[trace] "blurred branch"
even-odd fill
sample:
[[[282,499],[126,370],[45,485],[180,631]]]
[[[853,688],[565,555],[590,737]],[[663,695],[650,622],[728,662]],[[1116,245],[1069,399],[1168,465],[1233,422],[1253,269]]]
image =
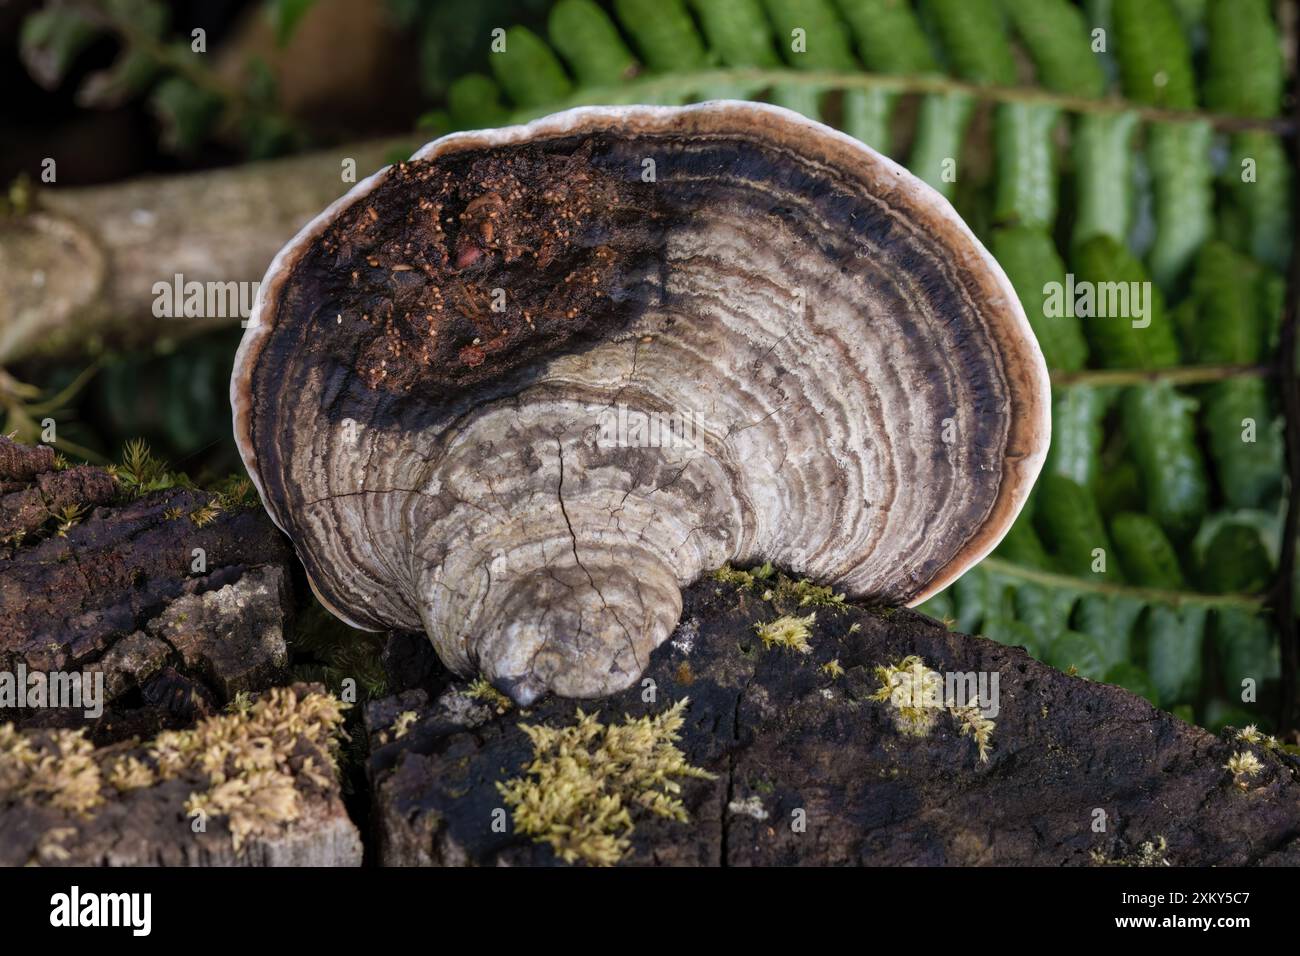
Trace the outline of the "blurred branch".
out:
[[[186,175],[148,178],[98,187],[36,190],[27,213],[0,218],[0,366],[33,356],[97,353],[110,346],[155,348],[216,327],[238,327],[239,317],[166,318],[154,315],[155,283],[171,283],[178,273],[187,282],[259,282],[275,253],[308,221],[354,184],[342,178],[344,159],[354,160],[358,180],[387,162],[394,150],[411,151],[412,139],[356,143],[311,154]]]

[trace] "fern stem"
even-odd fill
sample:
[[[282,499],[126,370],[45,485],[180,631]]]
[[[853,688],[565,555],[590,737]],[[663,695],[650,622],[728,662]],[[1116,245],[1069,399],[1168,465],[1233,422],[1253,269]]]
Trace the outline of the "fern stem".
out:
[[[976,98],[994,102],[1040,103],[1076,113],[1113,114],[1131,112],[1147,122],[1203,120],[1222,130],[1261,129],[1288,136],[1294,126],[1290,119],[1259,119],[1193,110],[1174,110],[1144,106],[1116,97],[1094,99],[1051,92],[1039,88],[982,85],[934,75],[914,76],[858,72],[810,71],[776,68],[736,68],[664,74],[647,74],[617,85],[586,88],[563,100],[540,107],[517,111],[511,118],[512,122],[522,122],[562,109],[581,105],[685,101],[697,90],[727,85],[750,86],[757,88],[790,87],[849,90],[888,90],[900,93],[964,93]]]
[[[1167,382],[1176,385],[1193,385],[1211,383],[1230,379],[1267,377],[1274,374],[1274,369],[1266,365],[1202,365],[1144,369],[1098,369],[1075,371],[1052,370],[1051,375],[1052,384],[1056,386],[1086,385],[1099,386],[1121,386]]]
[[[1215,607],[1231,607],[1253,612],[1261,610],[1266,599],[1262,596],[1239,594],[1210,594],[1187,591],[1140,587],[1116,584],[1026,567],[994,557],[987,557],[977,566],[991,573],[1019,579],[1047,587],[1120,597],[1128,597],[1147,603],[1163,604],[1172,606],[1191,605]]]

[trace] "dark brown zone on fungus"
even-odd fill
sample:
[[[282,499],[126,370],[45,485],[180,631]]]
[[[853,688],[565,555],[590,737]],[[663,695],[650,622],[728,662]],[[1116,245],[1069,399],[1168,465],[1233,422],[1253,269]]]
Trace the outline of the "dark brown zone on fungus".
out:
[[[662,246],[658,225],[664,219],[653,186],[593,165],[590,139],[573,150],[554,151],[534,146],[495,149],[475,155],[397,164],[382,186],[347,210],[322,236],[295,276],[293,295],[299,302],[316,301],[313,319],[320,335],[308,346],[355,370],[365,387],[398,395],[413,391],[434,401],[505,374],[589,331],[605,331],[627,317],[625,285]]]

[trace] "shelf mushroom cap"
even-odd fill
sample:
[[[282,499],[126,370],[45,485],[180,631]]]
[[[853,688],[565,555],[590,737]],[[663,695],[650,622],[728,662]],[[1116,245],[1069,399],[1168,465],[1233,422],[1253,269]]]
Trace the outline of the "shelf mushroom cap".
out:
[[[291,537],[321,602],[354,627],[425,631],[446,666],[464,677],[479,672],[523,705],[546,693],[598,697],[631,685],[679,620],[682,587],[721,564],[770,561],[855,596],[890,604],[919,604],[993,550],[1023,506],[1044,459],[1050,434],[1048,370],[1008,278],[942,196],[857,140],[782,108],[725,100],[686,107],[631,106],[575,109],[512,128],[449,134],[356,185],[281,249],[264,278],[231,377],[235,435],[244,462],[272,518]]]

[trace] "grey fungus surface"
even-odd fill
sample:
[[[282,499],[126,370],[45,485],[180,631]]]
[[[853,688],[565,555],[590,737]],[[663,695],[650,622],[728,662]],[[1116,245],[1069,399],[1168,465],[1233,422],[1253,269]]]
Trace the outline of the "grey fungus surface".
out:
[[[945,586],[994,548],[1017,514],[1039,472],[1049,439],[1049,385],[1041,354],[1005,275],[944,200],[904,170],[851,138],[785,110],[753,103],[717,102],[688,107],[581,108],[513,128],[448,135],[363,182],[306,227],[271,263],[237,359],[231,388],[238,448],[272,518],[293,540],[319,598],[338,615],[359,628],[424,630],[447,666],[463,676],[479,672],[523,704],[548,691],[577,698],[605,695],[632,684],[678,621],[682,587],[721,564],[770,561],[868,600],[913,605]]]

